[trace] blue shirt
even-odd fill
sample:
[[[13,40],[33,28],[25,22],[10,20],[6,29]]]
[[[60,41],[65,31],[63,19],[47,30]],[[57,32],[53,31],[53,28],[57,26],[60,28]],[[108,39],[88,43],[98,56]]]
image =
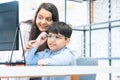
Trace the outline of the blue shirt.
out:
[[[32,48],[24,54],[28,54],[26,56],[26,64],[29,65],[38,65],[38,62],[39,60],[44,58],[45,60],[44,61],[44,65],[47,66],[71,66],[76,65],[76,62],[75,57],[73,53],[69,48],[65,47],[57,51],[53,52],[51,51],[52,50],[46,49],[43,51],[37,52],[36,54],[37,48]],[[70,80],[70,76],[51,76],[49,77],[42,77],[42,80]]]

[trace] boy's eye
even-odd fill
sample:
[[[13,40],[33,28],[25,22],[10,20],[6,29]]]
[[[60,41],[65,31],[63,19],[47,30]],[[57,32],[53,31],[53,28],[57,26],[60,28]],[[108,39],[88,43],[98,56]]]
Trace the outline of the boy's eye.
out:
[[[51,35],[47,35],[48,39],[49,38],[53,37]]]
[[[62,37],[59,36],[55,36],[56,39],[60,39]]]

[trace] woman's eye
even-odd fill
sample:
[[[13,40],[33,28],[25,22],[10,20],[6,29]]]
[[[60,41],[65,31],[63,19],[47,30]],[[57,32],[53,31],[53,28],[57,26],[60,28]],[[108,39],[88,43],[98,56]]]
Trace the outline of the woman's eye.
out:
[[[40,19],[42,19],[42,17],[37,17]]]
[[[52,18],[47,18],[47,21],[52,21]]]

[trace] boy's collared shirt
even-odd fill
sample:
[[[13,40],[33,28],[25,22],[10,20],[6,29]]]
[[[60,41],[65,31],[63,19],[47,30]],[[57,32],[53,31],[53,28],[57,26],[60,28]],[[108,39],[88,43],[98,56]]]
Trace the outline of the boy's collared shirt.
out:
[[[28,52],[24,53],[26,54],[26,65],[38,65],[38,61],[41,59],[44,59],[44,65],[47,66],[71,66],[76,65],[76,62],[74,54],[69,48],[65,47],[57,51],[53,52],[51,50],[47,49],[46,49],[43,51],[37,52],[36,54],[37,48],[31,48]],[[42,80],[70,80],[70,76],[53,76],[51,77],[42,77]]]
[[[65,47],[57,51],[53,52],[51,50],[47,49],[46,49],[43,51],[37,52],[36,54],[37,48],[31,48],[28,52],[24,53],[26,54],[26,64],[29,65],[38,65],[38,62],[39,60],[44,58],[45,59],[44,63],[45,61],[44,65],[47,66],[62,66],[75,65],[76,64],[74,60],[75,60],[75,58],[74,54],[69,48]]]

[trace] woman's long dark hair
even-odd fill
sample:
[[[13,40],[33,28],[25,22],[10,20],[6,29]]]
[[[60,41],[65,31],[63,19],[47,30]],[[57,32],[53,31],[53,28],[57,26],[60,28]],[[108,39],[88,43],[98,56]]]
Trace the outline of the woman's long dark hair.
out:
[[[31,29],[30,33],[29,40],[35,40],[41,32],[38,28],[36,24],[36,20],[38,13],[42,8],[52,13],[52,18],[53,22],[59,21],[59,16],[58,11],[55,5],[51,3],[43,3],[38,7],[38,11],[37,9],[35,16]],[[44,45],[43,48],[44,50]],[[47,46],[46,45],[46,47],[47,47]]]

